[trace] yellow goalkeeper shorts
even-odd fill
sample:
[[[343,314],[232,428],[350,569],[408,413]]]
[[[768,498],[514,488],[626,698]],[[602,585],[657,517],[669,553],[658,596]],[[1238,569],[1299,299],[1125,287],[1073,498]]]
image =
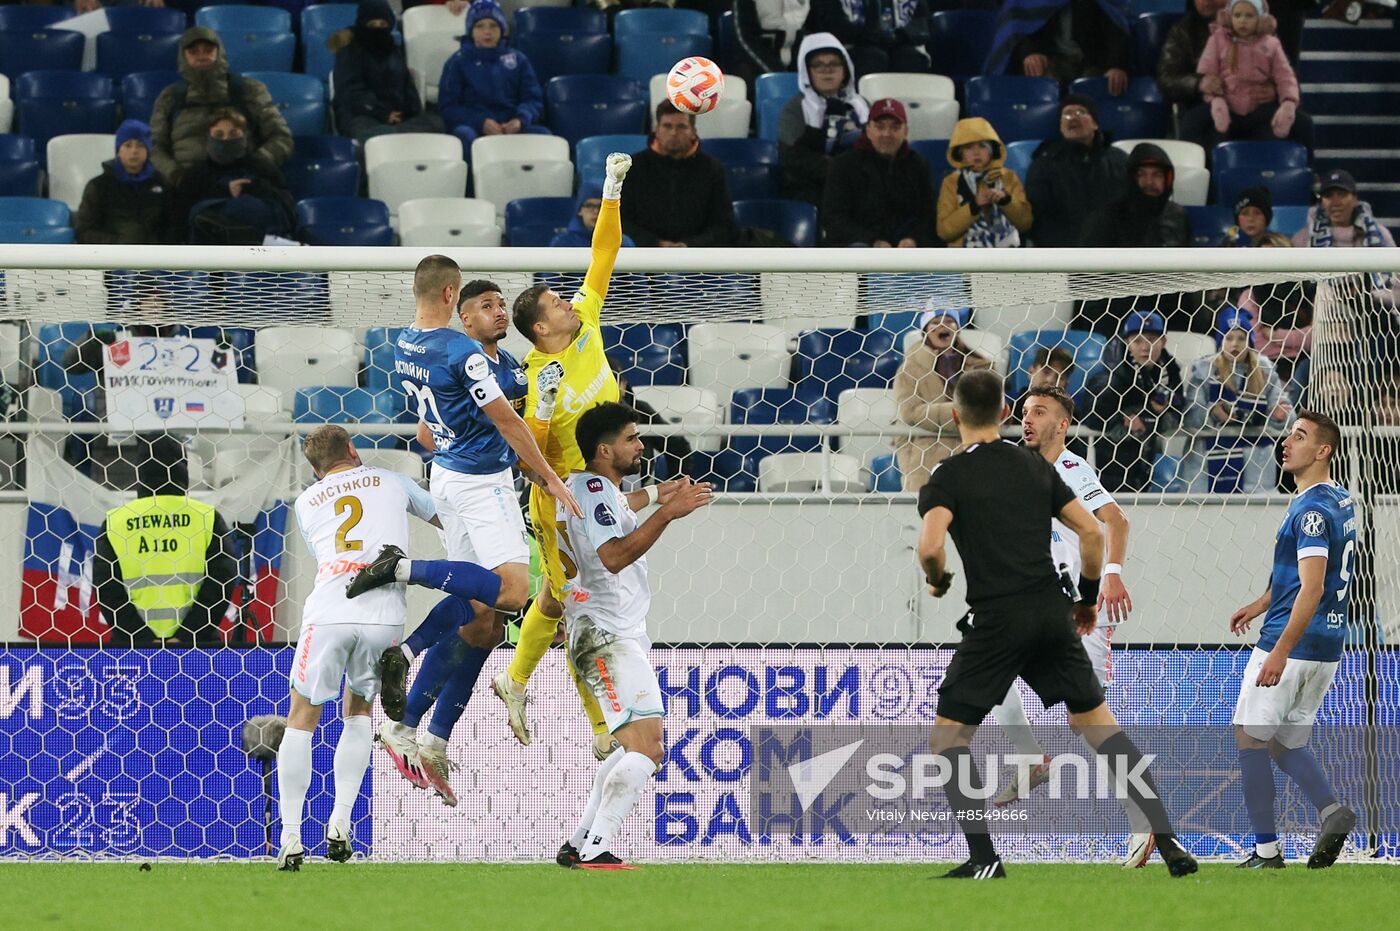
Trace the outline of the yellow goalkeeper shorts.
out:
[[[556,510],[557,502],[546,490],[533,484],[530,489],[530,519],[539,550],[543,579],[556,601],[562,602],[568,584],[577,571],[570,572],[560,551]]]

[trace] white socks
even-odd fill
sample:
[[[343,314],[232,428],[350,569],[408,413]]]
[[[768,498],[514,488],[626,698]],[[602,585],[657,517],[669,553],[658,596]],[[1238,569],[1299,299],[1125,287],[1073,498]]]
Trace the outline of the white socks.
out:
[[[591,860],[606,852],[621,825],[636,803],[643,789],[656,770],[656,766],[650,757],[634,751],[614,752],[608,760],[620,757],[603,783],[600,800],[585,842],[578,848],[581,860]]]
[[[1259,857],[1267,859],[1271,859],[1279,855],[1279,841],[1271,841],[1269,842],[1256,842],[1256,852]]]
[[[1001,704],[993,708],[992,712],[1005,735],[1019,754],[1026,755],[1033,755],[1041,759],[1044,755],[1044,750],[1034,736],[1018,690],[1013,683]]]
[[[288,727],[285,731],[279,748],[277,769],[280,811],[282,823],[281,844],[284,848],[301,842],[301,827],[303,810],[311,779],[312,759],[312,732]]]
[[[396,582],[405,583],[409,582],[412,560],[408,559],[401,559],[395,564],[394,577]]]
[[[356,715],[345,719],[342,733],[337,744],[334,757],[334,770],[335,798],[331,821],[349,830],[353,806],[358,797],[371,756],[373,735],[370,716],[366,715]]]
[[[614,750],[601,764],[597,772],[587,804],[578,827],[571,838],[569,843],[576,849],[580,848],[585,842],[596,815],[602,796],[603,788],[608,776],[626,753]]]

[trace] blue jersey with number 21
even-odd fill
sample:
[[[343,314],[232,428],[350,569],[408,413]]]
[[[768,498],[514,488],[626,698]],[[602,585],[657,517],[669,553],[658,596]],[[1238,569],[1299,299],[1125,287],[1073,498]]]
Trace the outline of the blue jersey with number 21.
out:
[[[1298,567],[1299,560],[1310,557],[1325,557],[1327,561],[1323,594],[1317,610],[1304,635],[1290,654],[1294,660],[1339,661],[1345,640],[1356,533],[1355,511],[1350,493],[1340,485],[1323,481],[1308,488],[1293,499],[1286,518],[1277,535],[1271,584],[1271,600],[1261,631],[1258,647],[1266,651],[1272,649],[1285,628],[1301,585]]]
[[[526,386],[524,372],[514,358],[498,346],[496,359],[491,359],[476,339],[449,328],[423,329],[404,327],[395,343],[395,380],[408,397],[409,407],[431,430],[435,443],[434,466],[465,474],[492,474],[511,467],[518,458],[483,408],[496,398],[505,397],[517,411],[523,402]]]

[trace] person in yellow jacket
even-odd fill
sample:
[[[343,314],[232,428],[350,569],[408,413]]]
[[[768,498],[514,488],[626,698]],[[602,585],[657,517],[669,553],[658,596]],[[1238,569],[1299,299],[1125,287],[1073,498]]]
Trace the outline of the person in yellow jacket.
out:
[[[1004,165],[1006,149],[994,128],[983,117],[961,119],[956,125],[949,143],[947,158],[954,171],[944,177],[940,190],[937,209],[937,232],[949,247],[1013,247],[1021,245],[1021,235],[1030,229],[1033,218],[1031,206],[1019,177]]]
[[[95,545],[93,581],[102,615],[114,631],[114,645],[211,645],[219,643],[219,625],[229,603],[237,573],[237,562],[229,547],[229,529],[213,507],[188,496],[167,464],[151,460],[138,472],[138,497],[109,511]]]

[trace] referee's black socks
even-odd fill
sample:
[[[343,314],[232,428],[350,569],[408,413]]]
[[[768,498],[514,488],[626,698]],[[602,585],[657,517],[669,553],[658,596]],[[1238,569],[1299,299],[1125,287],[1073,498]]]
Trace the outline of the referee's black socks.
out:
[[[1135,804],[1146,818],[1154,834],[1160,839],[1172,837],[1171,822],[1149,769],[1144,763],[1142,754],[1125,732],[1119,730],[1100,744],[1096,752],[1106,759],[1109,772],[1113,774],[1115,791],[1125,791],[1126,797]],[[1127,778],[1129,774],[1134,774],[1132,779]]]
[[[982,864],[991,863],[999,858],[989,836],[987,826],[982,778],[967,746],[953,746],[940,754],[950,763],[949,778],[945,786],[945,793],[955,817],[967,840],[971,859]]]

